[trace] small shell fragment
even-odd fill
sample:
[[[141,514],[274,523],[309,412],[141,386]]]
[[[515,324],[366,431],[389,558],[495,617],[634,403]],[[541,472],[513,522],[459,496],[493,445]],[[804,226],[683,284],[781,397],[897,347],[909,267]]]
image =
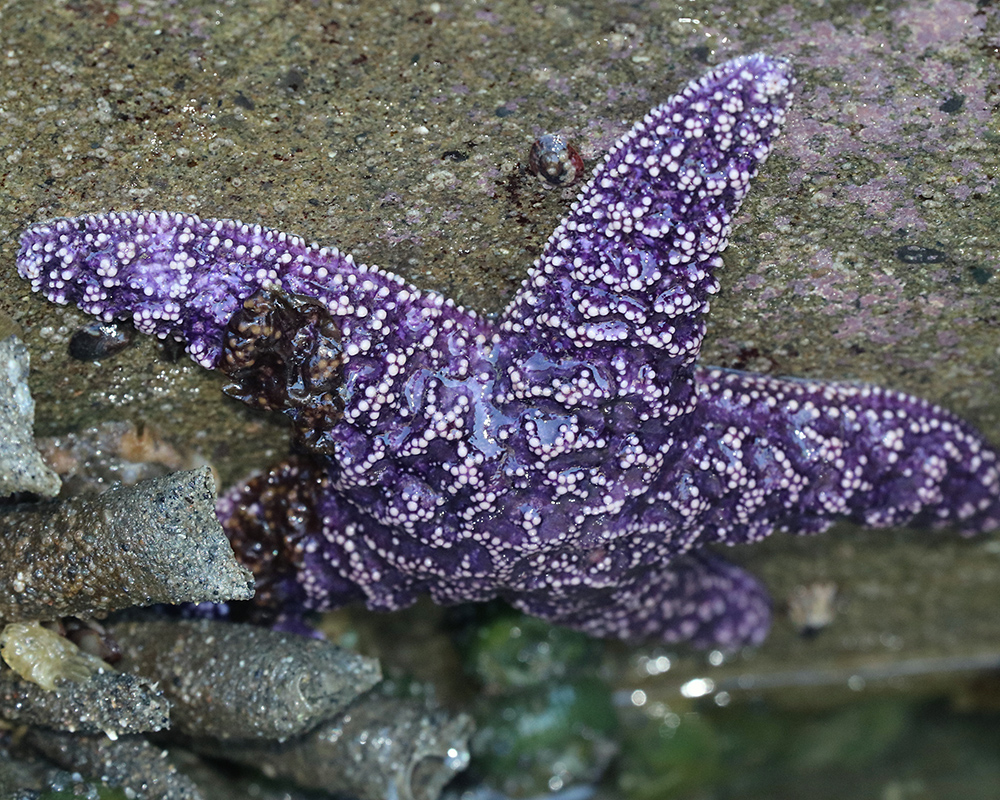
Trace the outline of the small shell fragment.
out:
[[[39,438],[35,441],[44,460],[56,471],[63,483],[62,497],[91,492],[102,493],[116,483],[131,485],[141,481],[201,465],[195,456],[183,454],[161,437],[155,428],[149,425],[138,426],[130,421],[107,421],[88,428],[56,436]]]
[[[815,636],[834,621],[837,613],[837,585],[831,581],[817,581],[795,586],[789,595],[787,602],[789,619],[801,637],[810,638]]]
[[[68,346],[68,353],[72,358],[82,361],[96,361],[110,357],[128,348],[134,340],[134,328],[128,323],[121,321],[105,322],[101,320],[95,320],[84,325],[71,336]]]
[[[563,135],[545,134],[535,141],[530,148],[528,160],[528,171],[550,184],[562,187],[570,186],[577,182],[583,174],[584,162],[576,148]]]

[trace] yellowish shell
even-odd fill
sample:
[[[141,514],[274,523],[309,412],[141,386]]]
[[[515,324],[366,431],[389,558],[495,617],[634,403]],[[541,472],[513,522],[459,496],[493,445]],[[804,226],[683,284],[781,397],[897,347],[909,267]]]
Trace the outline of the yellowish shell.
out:
[[[7,624],[0,634],[0,655],[7,664],[22,677],[48,690],[55,690],[59,681],[85,681],[96,671],[107,666],[102,660],[79,650],[75,644],[37,622]]]

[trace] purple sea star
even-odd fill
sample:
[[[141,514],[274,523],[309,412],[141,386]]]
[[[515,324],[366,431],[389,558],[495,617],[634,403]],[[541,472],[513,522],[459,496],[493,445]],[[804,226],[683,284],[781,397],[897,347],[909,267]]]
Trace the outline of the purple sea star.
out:
[[[608,154],[551,238],[509,307],[495,323],[345,255],[257,225],[168,213],[103,214],[39,224],[23,234],[19,271],[52,301],[74,304],[106,321],[130,317],[141,331],[182,340],[196,362],[219,367],[229,319],[262,287],[319,301],[340,330],[343,417],[321,435],[323,455],[294,460],[220,500],[220,515],[232,530],[248,520],[290,538],[296,570],[281,591],[297,607],[325,609],[361,598],[372,608],[396,610],[426,592],[441,604],[502,597],[529,613],[600,636],[649,637],[728,646],[761,641],[769,623],[769,600],[756,580],[703,549],[704,544],[752,542],[779,530],[816,533],[842,517],[869,525],[951,525],[969,533],[1000,524],[1000,486],[995,453],[968,424],[923,400],[871,386],[785,380],[694,366],[732,218],[782,124],[794,85],[785,60],[755,54],[720,65],[636,124]]]

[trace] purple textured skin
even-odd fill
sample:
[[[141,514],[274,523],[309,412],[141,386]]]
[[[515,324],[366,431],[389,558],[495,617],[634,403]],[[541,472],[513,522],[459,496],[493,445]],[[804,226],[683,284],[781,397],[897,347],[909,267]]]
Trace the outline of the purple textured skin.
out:
[[[724,63],[648,114],[612,149],[557,229],[509,307],[495,324],[379,269],[355,264],[351,257],[260,226],[167,213],[108,214],[39,224],[25,232],[18,261],[21,274],[54,302],[70,302],[103,319],[132,318],[139,330],[182,340],[195,361],[212,368],[220,356],[224,326],[243,300],[267,282],[322,301],[343,329],[346,410],[316,498],[325,524],[305,541],[305,563],[296,576],[300,606],[325,610],[359,598],[375,609],[398,609],[425,592],[443,604],[502,596],[529,613],[597,635],[734,646],[763,640],[769,621],[769,598],[755,579],[699,547],[759,540],[775,530],[815,532],[844,517],[869,525],[950,525],[969,533],[1000,524],[1000,486],[995,453],[968,424],[923,400],[876,387],[775,379],[694,366],[730,223],[785,117],[793,84],[786,61],[756,54]],[[239,487],[219,500],[220,517],[228,517]]]

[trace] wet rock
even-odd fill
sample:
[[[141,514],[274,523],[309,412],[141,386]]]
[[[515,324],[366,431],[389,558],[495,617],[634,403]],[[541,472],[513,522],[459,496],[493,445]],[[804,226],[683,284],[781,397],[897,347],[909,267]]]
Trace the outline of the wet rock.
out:
[[[59,476],[63,483],[62,496],[71,496],[87,492],[103,492],[116,483],[129,485],[176,471],[193,468],[201,465],[196,457],[179,452],[171,443],[165,441],[154,428],[148,425],[138,426],[130,421],[108,421],[89,428],[57,436],[39,438],[36,442],[43,459]]]
[[[23,752],[24,748],[19,748],[12,743],[9,736],[0,741],[0,797],[4,800],[36,800],[40,793],[47,789],[64,790],[75,785],[84,790],[79,774],[75,779],[68,773],[55,767],[49,762],[33,755]],[[79,796],[88,796],[79,792]]]

